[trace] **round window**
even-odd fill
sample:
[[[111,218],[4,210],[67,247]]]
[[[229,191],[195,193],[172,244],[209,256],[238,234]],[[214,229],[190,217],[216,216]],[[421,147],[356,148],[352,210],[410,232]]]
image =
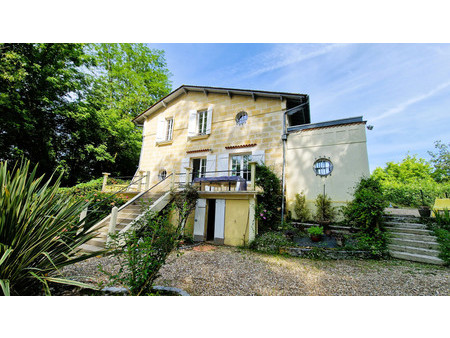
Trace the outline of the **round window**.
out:
[[[158,177],[160,181],[164,180],[167,176],[167,174],[166,170],[161,170],[158,176]]]
[[[238,125],[242,125],[246,123],[248,118],[248,114],[244,111],[240,111],[236,116],[236,124]]]
[[[321,159],[316,160],[313,166],[313,169],[317,176],[318,175],[322,176],[326,176],[330,175],[333,169],[333,165],[331,161],[329,159],[323,158],[319,158]]]

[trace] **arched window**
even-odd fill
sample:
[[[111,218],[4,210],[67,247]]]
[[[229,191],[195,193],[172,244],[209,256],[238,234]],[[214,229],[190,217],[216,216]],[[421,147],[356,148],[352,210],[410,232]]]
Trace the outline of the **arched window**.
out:
[[[320,158],[314,162],[313,169],[316,174],[317,175],[322,176],[326,176],[330,175],[333,169],[333,165],[331,161],[328,159],[324,158]]]

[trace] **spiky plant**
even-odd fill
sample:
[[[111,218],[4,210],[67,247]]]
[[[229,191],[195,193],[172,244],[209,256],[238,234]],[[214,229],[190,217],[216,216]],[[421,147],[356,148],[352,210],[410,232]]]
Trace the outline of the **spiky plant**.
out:
[[[80,251],[80,246],[94,237],[93,227],[95,220],[87,218],[80,222],[80,213],[88,204],[83,201],[68,201],[67,197],[57,194],[62,174],[55,181],[52,177],[44,182],[44,176],[36,177],[36,167],[30,172],[29,168],[30,164],[22,161],[9,170],[7,161],[0,164],[0,289],[4,295],[33,295],[43,293],[50,294],[49,282],[83,286],[87,285],[58,277],[58,270],[67,265],[87,259],[96,254],[87,254]]]

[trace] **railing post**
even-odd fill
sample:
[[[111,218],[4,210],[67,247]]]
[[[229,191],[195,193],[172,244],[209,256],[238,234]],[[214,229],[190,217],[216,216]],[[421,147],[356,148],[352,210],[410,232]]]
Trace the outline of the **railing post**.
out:
[[[150,171],[146,171],[146,177],[145,190],[148,190],[150,187]]]
[[[143,171],[139,171],[139,175],[138,178],[139,176],[138,181],[139,179],[138,184],[138,192],[141,192],[142,183],[143,175]]]
[[[103,176],[102,191],[103,192],[105,192],[106,189],[108,176],[111,174],[109,173],[104,172],[103,174],[102,172]]]
[[[251,177],[250,190],[254,191],[255,189],[255,183],[256,165],[257,161],[250,161],[249,163],[251,167]]]
[[[192,168],[190,167],[185,167],[186,173],[186,184],[191,184],[192,182],[192,178],[191,174]]]
[[[107,242],[108,244],[111,240],[111,235],[115,233],[115,230],[117,221],[118,209],[117,207],[113,207],[111,212],[111,216],[109,226],[107,238]]]

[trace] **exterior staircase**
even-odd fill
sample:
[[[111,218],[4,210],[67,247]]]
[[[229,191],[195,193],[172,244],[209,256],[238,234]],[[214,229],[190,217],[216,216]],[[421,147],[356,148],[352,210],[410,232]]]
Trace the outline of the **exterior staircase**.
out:
[[[165,182],[165,184],[159,184],[153,187],[148,190],[138,194],[132,199],[124,205],[119,208],[117,214],[114,230],[115,233],[122,233],[127,231],[142,217],[149,211],[160,212],[170,201],[170,188],[167,183],[170,183],[170,179],[159,182],[161,183]],[[92,239],[80,247],[84,252],[96,252],[104,249],[108,238],[108,234],[111,229],[111,221],[114,217],[112,213],[94,225],[97,233],[96,237]]]
[[[438,256],[438,244],[435,237],[430,230],[427,229],[426,225],[420,223],[420,219],[418,217],[410,216],[388,215],[385,223],[390,236],[388,247],[390,252],[390,255],[395,258],[418,262],[425,263],[442,265],[445,263]]]

